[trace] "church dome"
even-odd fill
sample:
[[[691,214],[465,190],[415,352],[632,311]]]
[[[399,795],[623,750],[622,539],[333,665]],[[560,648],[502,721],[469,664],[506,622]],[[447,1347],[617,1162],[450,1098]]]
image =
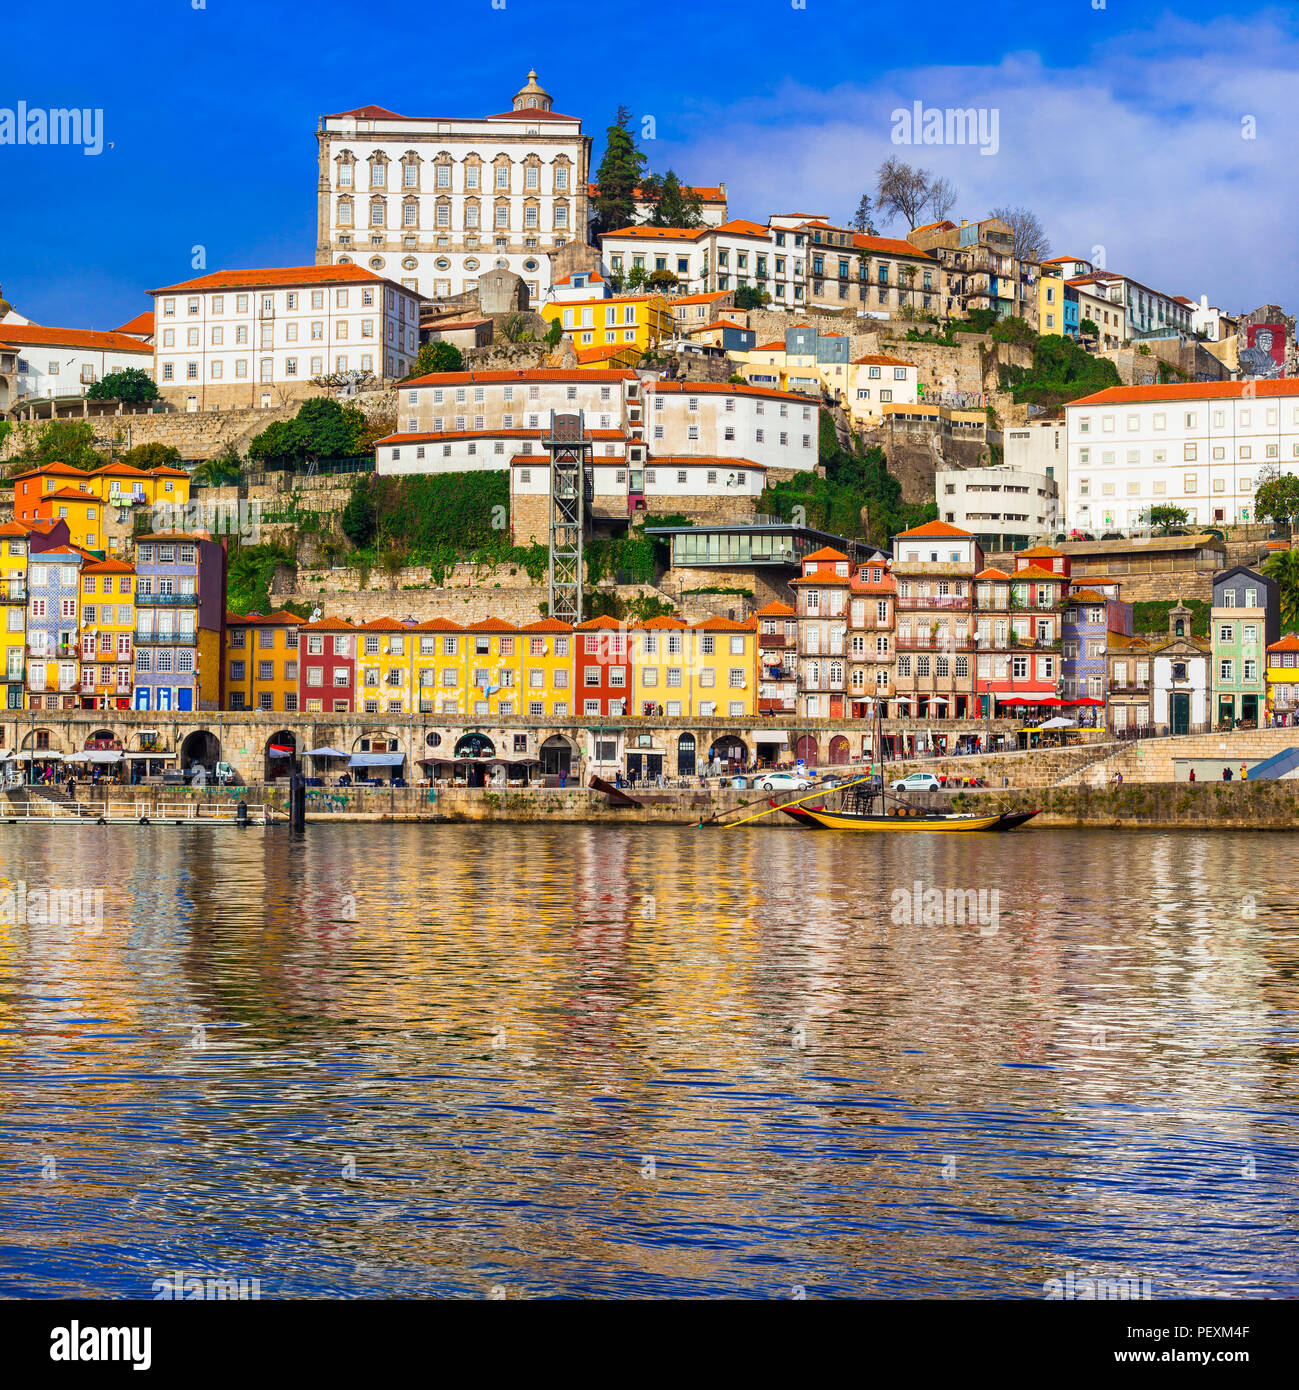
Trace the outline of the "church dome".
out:
[[[527,84],[516,93],[513,99],[513,107],[514,111],[535,110],[549,111],[552,107],[552,99],[549,93],[539,86],[535,70],[530,70]]]

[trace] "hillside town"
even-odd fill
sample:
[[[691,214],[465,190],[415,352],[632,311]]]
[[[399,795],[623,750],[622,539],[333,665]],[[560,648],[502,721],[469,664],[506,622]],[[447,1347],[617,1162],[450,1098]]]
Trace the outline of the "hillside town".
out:
[[[0,751],[15,772],[57,751],[36,715],[75,712],[285,716],[264,752],[267,781],[313,739],[291,729],[336,715],[365,722],[363,770],[391,781],[462,775],[485,747],[518,782],[584,770],[613,778],[842,765],[871,756],[877,714],[890,752],[909,757],[1291,726],[1299,697],[1299,566],[1290,531],[1299,510],[1299,378],[1294,319],[1275,304],[1233,314],[1051,247],[1026,209],[954,222],[942,190],[906,205],[891,168],[851,220],[811,212],[732,216],[725,181],[698,186],[650,172],[620,117],[598,169],[580,117],[561,114],[533,71],[502,112],[428,120],[369,105],[319,119],[314,261],[276,268],[208,270],[140,292],[150,306],[115,329],[40,325],[0,298],[0,450],[9,472],[0,527],[7,699]],[[456,497],[482,499],[473,535],[439,532],[436,560],[402,526]],[[222,525],[234,509],[265,527],[258,541]],[[99,752],[127,755],[110,728]]]

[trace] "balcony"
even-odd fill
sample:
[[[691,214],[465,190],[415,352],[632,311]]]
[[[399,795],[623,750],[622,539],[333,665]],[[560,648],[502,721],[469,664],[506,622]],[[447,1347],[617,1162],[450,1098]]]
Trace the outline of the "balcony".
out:
[[[796,640],[780,634],[759,634],[759,648],[764,650],[768,649],[777,650],[793,648]]]
[[[927,633],[908,637],[900,634],[894,638],[896,649],[910,651],[930,651],[939,653],[960,652],[968,652],[976,650],[976,642],[972,639],[945,638],[940,636],[930,637]]]
[[[196,641],[195,633],[167,632],[142,632],[137,630],[134,635],[135,645],[159,645],[194,646]]]
[[[160,606],[164,607],[197,606],[199,599],[197,593],[185,594],[166,594],[136,593],[135,598],[136,606]]]
[[[958,597],[954,595],[921,597],[917,596],[903,596],[899,594],[895,603],[899,611],[969,611],[972,607],[971,597]]]
[[[30,658],[38,660],[51,660],[72,661],[79,660],[80,653],[78,647],[53,647],[28,644],[27,653]]]
[[[0,590],[0,603],[26,605],[28,594],[26,587],[21,585],[10,585]]]

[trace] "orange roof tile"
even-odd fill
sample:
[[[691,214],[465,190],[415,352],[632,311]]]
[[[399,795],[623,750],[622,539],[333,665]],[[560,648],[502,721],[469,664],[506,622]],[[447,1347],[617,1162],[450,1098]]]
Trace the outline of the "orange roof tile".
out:
[[[846,561],[849,557],[844,553],[832,547],[825,546],[803,557],[805,561]]]
[[[14,476],[10,481],[15,482],[35,477],[39,475],[46,475],[83,478],[89,476],[85,470],[78,469],[62,462],[57,461],[34,467]]]
[[[489,633],[493,632],[502,633],[513,633],[519,631],[516,626],[498,618],[488,618],[481,621],[468,625],[467,631]]]
[[[730,394],[800,402],[807,405],[815,406],[819,403],[811,397],[802,393],[782,391],[777,389],[729,383],[665,381],[659,380],[646,388],[651,391],[662,394],[671,392],[690,395],[715,394]]]
[[[1299,635],[1291,633],[1286,635],[1274,643],[1267,645],[1266,652],[1272,652],[1299,651]]]
[[[154,333],[155,319],[154,311],[148,310],[140,313],[116,330],[117,333],[129,335],[135,334],[150,335]]]
[[[1049,545],[1039,545],[1016,552],[1016,556],[1026,558],[1055,557],[1063,557],[1064,553]]]
[[[358,630],[375,632],[380,631],[392,632],[409,630],[408,625],[390,617],[384,616],[360,624]]]
[[[232,290],[246,288],[266,288],[349,283],[383,283],[387,278],[355,264],[319,265],[222,271],[152,290],[151,294]],[[140,351],[143,346],[137,342],[134,347]],[[153,348],[142,348],[151,352]]]
[[[716,228],[717,232],[726,234],[765,239],[769,236],[768,226],[743,219],[734,219]]]
[[[135,565],[119,559],[108,558],[85,566],[82,570],[83,575],[115,574],[120,575],[135,573]]]
[[[667,629],[684,629],[689,625],[683,620],[667,616],[659,616],[634,625],[641,628],[650,630]]]
[[[726,290],[679,297],[674,296],[670,301],[673,307],[689,305],[712,303],[719,299],[730,296],[734,291]]]
[[[636,373],[629,369],[618,369],[600,373],[567,368],[533,368],[529,369],[447,372],[432,373],[402,383],[403,390],[418,386],[440,387],[494,384],[526,384],[547,381],[570,383],[609,383],[638,380]]]
[[[154,348],[135,339],[114,331],[55,328],[33,325],[12,325],[0,323],[0,341],[11,346],[56,346],[79,347],[99,351],[121,352],[152,356]]]
[[[439,632],[461,632],[465,631],[463,626],[445,618],[436,618],[415,624],[413,630],[424,632],[434,631]]]
[[[353,630],[353,625],[350,620],[341,617],[331,618],[325,617],[313,622],[302,621],[299,626],[301,631],[324,631]]]
[[[752,622],[742,622],[718,616],[714,616],[692,624],[694,630],[739,632],[752,630]]]
[[[69,500],[96,505],[102,505],[102,501],[96,494],[71,488],[62,488],[43,493],[39,502],[57,499],[64,500]]]
[[[867,354],[851,360],[853,365],[883,365],[907,367],[917,367],[916,363],[910,362],[885,354]]]
[[[852,240],[854,250],[874,251],[882,254],[928,260],[934,260],[933,252],[925,251],[904,240],[874,236],[854,232]]]
[[[569,633],[573,631],[573,626],[552,617],[547,617],[521,626],[520,631],[535,632]]]
[[[1006,572],[999,568],[990,566],[979,572],[975,576],[975,580],[986,580],[993,579],[1008,580],[1011,576]]]
[[[1064,577],[1060,574],[1035,565],[1030,564],[1015,571],[1013,578],[1017,580],[1022,579],[1042,580],[1064,582]]]
[[[577,630],[623,630],[625,625],[617,620],[607,615],[602,615],[596,618],[591,619],[577,625]]]
[[[694,229],[664,228],[641,226],[631,226],[599,234],[601,241],[607,239],[663,240],[696,242],[713,229],[709,228]]]
[[[796,610],[790,606],[779,601],[774,601],[755,611],[755,616],[796,616]]]
[[[1207,399],[1241,399],[1253,397],[1289,397],[1299,395],[1299,378],[1282,378],[1271,380],[1224,381],[1124,387],[1112,387],[1095,394],[1068,403],[1067,408],[1098,405]]]
[[[973,539],[973,533],[965,531],[948,523],[940,521],[933,521],[897,534],[899,537],[918,538],[954,538]]]

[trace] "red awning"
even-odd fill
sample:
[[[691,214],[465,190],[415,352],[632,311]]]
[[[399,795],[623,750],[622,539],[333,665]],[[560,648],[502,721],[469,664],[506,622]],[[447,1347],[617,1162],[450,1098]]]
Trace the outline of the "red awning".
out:
[[[1105,700],[1095,697],[1083,697],[1068,703],[1078,706],[1088,706],[1099,707],[1105,704]]]

